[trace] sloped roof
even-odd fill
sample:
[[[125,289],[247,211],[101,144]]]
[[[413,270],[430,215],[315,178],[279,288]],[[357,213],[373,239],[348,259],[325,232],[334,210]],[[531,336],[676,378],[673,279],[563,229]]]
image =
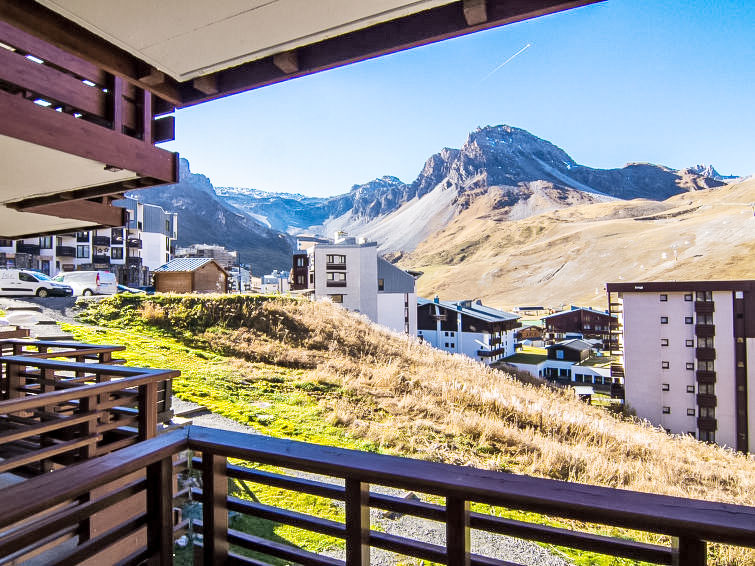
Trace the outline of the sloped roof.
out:
[[[499,322],[519,319],[521,317],[515,314],[485,306],[479,303],[466,301],[441,301],[437,302],[422,298],[418,298],[418,305],[421,306],[428,304],[436,304],[443,308],[458,312],[465,316],[470,316],[486,322]]]
[[[562,341],[548,347],[545,349],[550,349],[560,347],[578,351],[582,351],[594,348],[594,345],[587,342],[583,340],[577,339],[572,339],[568,340]]]
[[[553,318],[561,316],[578,311],[585,311],[590,312],[608,317],[612,316],[607,313],[603,311],[598,310],[587,307],[579,307],[559,312],[549,315],[542,317],[542,319]]]
[[[196,270],[211,262],[216,264],[216,266],[225,272],[221,266],[211,258],[176,258],[154,270],[154,272],[191,272]]]

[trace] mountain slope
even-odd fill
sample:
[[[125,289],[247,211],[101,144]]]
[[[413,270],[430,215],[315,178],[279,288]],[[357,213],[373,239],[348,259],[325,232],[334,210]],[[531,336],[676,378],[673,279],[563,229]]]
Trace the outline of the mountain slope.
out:
[[[275,229],[295,233],[307,230],[324,235],[340,230],[377,240],[381,251],[410,251],[437,230],[443,228],[477,199],[492,191],[499,196],[494,208],[511,207],[511,218],[518,218],[572,205],[576,202],[601,202],[613,199],[644,198],[661,200],[678,193],[721,186],[724,182],[705,176],[714,169],[692,168],[682,171],[650,164],[629,164],[623,168],[604,170],[579,165],[562,149],[521,129],[505,125],[479,128],[470,134],[461,149],[446,148],[428,158],[415,181],[408,185],[394,177],[386,176],[364,184],[353,186],[349,193],[325,199],[317,199],[295,195],[273,195],[245,189],[221,189],[222,197]]]
[[[181,159],[178,184],[144,189],[129,195],[143,202],[158,205],[169,211],[179,213],[177,246],[184,246],[195,243],[219,244],[239,251],[242,263],[251,263],[252,271],[258,275],[277,269],[286,268],[291,265],[292,241],[287,235],[271,229],[218,198],[209,179],[203,175],[191,173],[188,161]]]
[[[509,210],[495,208],[496,192],[490,192],[479,198],[443,230],[398,262],[402,267],[423,270],[424,274],[418,281],[418,294],[425,296],[439,294],[442,299],[479,297],[496,306],[509,308],[524,303],[554,305],[571,302],[605,306],[604,284],[609,281],[684,279],[730,279],[755,277],[755,220],[752,205],[755,200],[755,179],[725,187],[676,195],[664,201],[641,199],[577,205],[512,221]]]

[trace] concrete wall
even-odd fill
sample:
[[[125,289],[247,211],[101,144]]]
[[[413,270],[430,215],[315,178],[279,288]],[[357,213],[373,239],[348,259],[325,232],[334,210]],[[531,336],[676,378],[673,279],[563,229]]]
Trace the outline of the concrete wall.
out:
[[[163,265],[171,259],[167,257],[169,250],[166,240],[166,236],[160,233],[145,232],[141,232],[142,247],[141,254],[143,265],[147,267],[152,271]]]
[[[408,314],[409,328],[408,335],[417,336],[417,298],[415,293],[377,293],[377,322],[382,325],[401,333],[405,333],[405,322]]]
[[[755,338],[745,338],[747,354],[747,359],[746,359],[748,375],[748,417],[749,449],[749,453],[755,453]]]
[[[713,292],[713,297],[715,308],[713,315],[713,322],[716,327],[714,342],[716,357],[714,364],[716,375],[715,393],[717,398],[716,417],[717,421],[716,442],[736,449],[736,405],[735,394],[736,390],[735,375],[735,340],[733,334],[733,293],[729,291]]]

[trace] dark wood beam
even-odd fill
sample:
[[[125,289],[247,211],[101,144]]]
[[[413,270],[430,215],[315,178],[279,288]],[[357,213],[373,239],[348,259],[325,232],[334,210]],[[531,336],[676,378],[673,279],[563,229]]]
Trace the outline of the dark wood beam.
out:
[[[24,212],[46,215],[78,220],[95,223],[99,225],[115,227],[126,225],[128,220],[127,212],[125,208],[107,205],[89,200],[83,200],[81,201],[69,201],[26,208]]]
[[[193,80],[193,87],[203,93],[207,95],[211,95],[215,94],[219,92],[216,75],[207,75]]]
[[[155,178],[165,183],[175,183],[177,179],[177,154],[150,145],[151,137],[145,142],[51,109],[42,107],[20,97],[0,90],[0,134],[120,168],[136,172],[138,176]]]
[[[289,73],[278,65],[281,61],[280,54],[207,75],[215,78],[219,89],[219,93],[207,94],[198,90],[190,83],[180,84],[182,103],[180,107],[189,106],[221,97],[281,82],[345,65],[471,33],[598,2],[603,0],[488,0],[484,2],[458,0],[453,3],[433,8],[298,48],[296,52],[298,70]]]
[[[0,0],[0,20],[27,33],[43,40],[56,48],[72,54],[157,95],[177,105],[180,101],[176,80],[168,79],[163,83],[151,85],[139,80],[148,68],[141,60],[122,49],[104,40],[95,34],[36,2],[25,0]]]

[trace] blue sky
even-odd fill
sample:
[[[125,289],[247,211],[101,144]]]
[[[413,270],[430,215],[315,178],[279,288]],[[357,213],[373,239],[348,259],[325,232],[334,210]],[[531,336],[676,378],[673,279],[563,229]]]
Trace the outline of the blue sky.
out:
[[[216,186],[234,186],[321,196],[346,192],[351,186],[384,175],[394,175],[409,183],[416,177],[427,157],[445,147],[460,147],[476,126],[507,124],[520,127],[561,147],[579,163],[595,167],[619,167],[630,161],[652,162],[678,168],[710,162],[723,174],[755,174],[755,1],[610,0],[601,3],[419,48],[271,86],[177,112],[177,141],[162,145],[189,159],[193,171],[207,175]],[[488,73],[530,42],[532,46],[487,79]]]

